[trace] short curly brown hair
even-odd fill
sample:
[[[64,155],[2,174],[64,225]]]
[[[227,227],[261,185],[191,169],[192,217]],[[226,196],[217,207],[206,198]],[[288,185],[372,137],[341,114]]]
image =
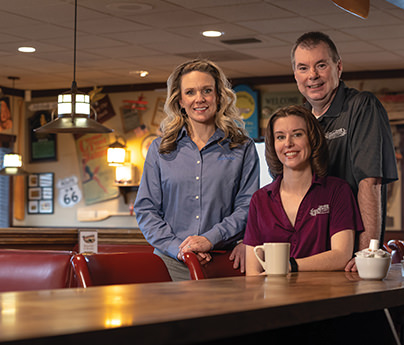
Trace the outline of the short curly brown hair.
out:
[[[270,173],[273,178],[283,173],[283,166],[276,153],[274,143],[273,127],[277,119],[289,116],[297,116],[303,118],[307,126],[308,138],[311,149],[311,155],[310,159],[313,172],[322,177],[327,175],[328,163],[328,148],[325,136],[323,130],[318,121],[310,111],[303,106],[299,105],[293,105],[291,106],[283,107],[274,112],[270,118],[266,129],[265,142],[265,156]]]

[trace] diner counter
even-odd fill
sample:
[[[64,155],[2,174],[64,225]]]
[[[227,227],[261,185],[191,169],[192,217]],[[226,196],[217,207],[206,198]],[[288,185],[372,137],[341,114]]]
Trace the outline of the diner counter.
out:
[[[225,339],[336,318],[358,313],[366,313],[404,305],[404,279],[401,273],[401,265],[393,265],[387,277],[381,281],[361,280],[357,273],[335,272],[302,272],[289,274],[285,277],[274,276],[238,277],[179,282],[107,286],[101,287],[20,292],[8,292],[0,294],[0,343],[16,341],[16,344],[77,344],[81,343],[102,344],[168,344],[215,343],[214,340]]]

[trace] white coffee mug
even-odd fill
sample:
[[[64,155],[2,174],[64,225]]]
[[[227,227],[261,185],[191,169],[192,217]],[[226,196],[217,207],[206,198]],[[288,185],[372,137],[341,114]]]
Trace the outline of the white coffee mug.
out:
[[[284,275],[288,274],[289,270],[290,247],[290,243],[265,243],[262,245],[254,247],[254,252],[258,260],[262,266],[266,274],[271,275]],[[264,260],[262,260],[258,253],[258,250],[262,250],[264,253]]]

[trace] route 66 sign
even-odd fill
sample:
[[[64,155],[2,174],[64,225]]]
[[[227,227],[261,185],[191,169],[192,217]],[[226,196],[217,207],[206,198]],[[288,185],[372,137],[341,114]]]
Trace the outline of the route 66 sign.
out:
[[[82,193],[79,187],[78,183],[78,179],[75,175],[67,178],[57,181],[57,187],[59,190],[59,195],[58,199],[61,206],[64,207],[70,207],[78,203],[82,198]]]

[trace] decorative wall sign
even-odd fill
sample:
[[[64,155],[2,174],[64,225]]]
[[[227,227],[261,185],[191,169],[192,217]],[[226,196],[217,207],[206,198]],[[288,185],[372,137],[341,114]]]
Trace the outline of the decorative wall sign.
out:
[[[259,137],[259,133],[258,128],[259,128],[258,121],[258,106],[259,108],[258,99],[258,92],[252,90],[249,86],[245,85],[239,85],[234,88],[235,93],[236,91],[237,98],[236,105],[239,109],[242,117],[245,123],[245,127],[248,132],[249,136],[254,139]]]
[[[93,107],[96,112],[97,116],[97,122],[103,123],[116,115],[111,102],[108,95],[101,92],[103,87],[98,87],[89,92],[90,99],[92,108]]]
[[[1,113],[0,120],[0,132],[7,129],[11,129],[13,124],[13,122],[11,116],[9,104],[9,99],[8,97],[4,97],[0,99],[0,115]]]
[[[136,109],[131,109],[133,108],[129,107],[122,106],[120,110],[121,110],[122,123],[123,127],[124,133],[126,133],[132,130],[141,125],[141,116],[137,111]]]
[[[59,191],[58,194],[58,198],[59,204],[63,207],[71,207],[79,203],[82,198],[82,193],[80,188],[79,188],[77,175],[76,177],[75,175],[62,179],[57,182],[57,187]]]
[[[143,112],[147,110],[147,103],[148,103],[142,93],[137,100],[123,100],[123,106],[121,107],[122,121],[124,132],[126,133],[138,127],[143,123],[142,116]]]
[[[261,106],[260,123],[260,127],[261,135],[265,137],[265,131],[270,117],[278,108],[293,105],[302,105],[304,102],[304,98],[299,91],[293,91],[289,92],[270,92],[261,94]]]
[[[97,253],[98,251],[98,234],[97,230],[79,230],[78,235],[79,233],[79,253]]]
[[[82,187],[85,203],[88,205],[119,197],[119,189],[113,186],[115,179],[115,171],[114,167],[108,166],[107,159],[107,149],[109,145],[109,134],[85,134],[76,141],[76,145],[79,162]]]
[[[142,156],[145,160],[146,159],[147,153],[150,146],[153,141],[157,138],[158,138],[158,135],[154,134],[150,134],[150,135],[145,137],[142,142],[141,145],[141,150]]]
[[[44,133],[38,133],[34,132],[34,129],[42,126],[51,121],[51,112],[47,111],[37,111],[29,120],[29,140],[30,162],[57,161],[56,134]]]
[[[153,115],[152,121],[152,125],[159,127],[162,121],[166,116],[164,109],[165,99],[163,98],[158,98],[156,101],[155,109]]]
[[[28,177],[28,214],[54,214],[54,173],[39,173],[37,174],[30,174]]]

